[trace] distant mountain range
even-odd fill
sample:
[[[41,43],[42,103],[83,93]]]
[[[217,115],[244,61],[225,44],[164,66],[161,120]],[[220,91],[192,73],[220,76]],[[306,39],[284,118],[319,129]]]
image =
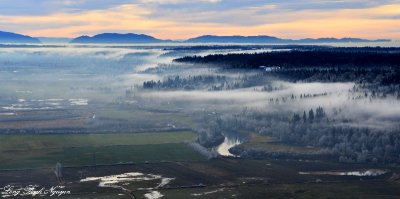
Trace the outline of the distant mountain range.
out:
[[[376,42],[391,41],[389,40],[382,39],[380,40],[371,40],[356,38],[343,38],[339,39],[335,38],[325,38],[311,39],[311,38],[295,40],[289,39],[283,39],[275,37],[269,36],[222,36],[206,35],[186,40],[186,42],[193,43],[322,43],[345,42],[345,43],[352,42]]]
[[[386,39],[382,39],[372,40],[357,38],[339,38],[341,39],[335,38],[320,38],[316,39],[309,38],[305,39],[295,40],[290,40],[293,41],[295,43],[331,43],[338,42],[347,43],[354,42],[352,43],[363,42],[389,42],[392,40]]]
[[[32,43],[37,44],[41,43],[40,40],[32,37],[19,34],[8,32],[6,32],[0,31],[0,43],[27,43],[31,44]]]
[[[186,40],[186,42],[191,43],[272,43],[281,42],[284,40],[279,38],[270,36],[223,36],[207,35],[206,35]]]
[[[126,34],[112,33],[104,33],[92,36],[81,36],[74,39],[66,38],[41,37],[37,38],[9,32],[4,32],[0,31],[0,43],[51,43],[62,43],[85,44],[109,44],[113,43],[118,44],[135,44],[158,43],[166,43],[170,42],[183,43],[239,43],[280,44],[313,43],[331,43],[340,42],[347,43],[354,42],[352,43],[365,42],[381,42],[392,41],[387,39],[371,40],[356,38],[319,38],[315,39],[309,38],[296,40],[290,39],[286,39],[270,36],[227,36],[205,35],[183,41],[162,40],[145,34],[136,34],[130,33]]]
[[[130,33],[126,34],[110,33],[102,33],[104,34],[99,34],[92,37],[86,36],[82,36],[74,39],[69,43],[79,43],[83,44],[90,43],[96,43],[100,44],[109,43],[123,44],[136,43],[156,43],[167,42],[171,42],[171,40],[163,40],[157,39],[151,36],[143,34],[136,34]]]
[[[194,38],[183,41],[183,43],[327,43],[342,42],[346,43],[353,42],[355,43],[360,42],[378,42],[391,41],[389,40],[382,39],[380,40],[371,40],[356,38],[343,38],[339,39],[335,38],[324,38],[312,39],[310,38],[297,40],[287,39],[283,39],[271,36],[225,36],[206,35]],[[164,40],[158,39],[148,35],[140,34],[133,34],[103,33],[92,37],[86,36],[82,36],[72,40],[70,43],[98,43],[102,44],[107,43],[150,43],[175,42],[171,40]],[[178,42],[182,44],[182,41]]]

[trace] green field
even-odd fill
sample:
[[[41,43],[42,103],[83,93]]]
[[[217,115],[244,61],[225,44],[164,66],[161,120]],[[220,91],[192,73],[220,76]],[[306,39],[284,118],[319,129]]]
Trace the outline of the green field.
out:
[[[194,160],[203,160],[203,157],[185,144],[183,142],[187,140],[192,140],[196,139],[196,134],[192,132],[183,131],[179,132],[142,133],[132,134],[89,134],[37,135],[8,135],[0,136],[0,169],[38,168],[41,167],[53,167],[58,161],[67,166],[78,166],[100,164],[109,164],[133,162],[181,161]]]
[[[55,148],[77,147],[100,146],[127,145],[140,145],[155,144],[176,143],[180,143],[187,140],[195,140],[197,136],[195,133],[188,131],[173,131],[169,132],[159,132],[137,133],[90,134],[58,134],[36,135],[0,135],[0,151],[13,151]]]
[[[96,116],[99,120],[101,125],[112,125],[116,123],[120,123],[127,124],[143,129],[150,128],[166,128],[168,124],[174,125],[178,128],[189,128],[194,126],[195,124],[192,120],[187,114],[179,112],[175,112],[172,110],[155,111],[138,109],[137,108],[128,106],[126,107],[111,106],[109,107],[101,107],[96,110]]]

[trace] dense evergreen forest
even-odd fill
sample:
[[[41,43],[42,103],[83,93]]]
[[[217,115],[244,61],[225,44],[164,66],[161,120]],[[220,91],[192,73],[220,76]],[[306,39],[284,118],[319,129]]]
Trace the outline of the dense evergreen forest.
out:
[[[217,67],[226,70],[262,70],[266,72],[253,77],[259,79],[261,75],[266,79],[277,78],[288,81],[297,82],[353,82],[357,83],[359,88],[373,90],[377,93],[396,94],[400,84],[400,48],[384,48],[378,47],[374,48],[370,47],[358,48],[344,48],[301,46],[295,46],[294,50],[288,51],[278,51],[249,54],[229,54],[225,55],[219,54],[204,56],[194,56],[175,59],[177,63],[186,63],[205,64]],[[261,81],[252,81],[256,83]],[[251,86],[256,86],[252,83]]]
[[[281,51],[277,51],[249,54],[236,54],[220,55],[220,54],[204,56],[205,57],[198,56],[186,57],[175,59],[176,62],[186,62],[218,65],[230,68],[252,69],[259,68],[260,66],[289,68],[306,67],[320,67],[329,68],[333,67],[337,68],[356,67],[372,68],[381,67],[393,67],[398,68],[400,65],[400,52],[396,50],[381,50],[375,49],[375,51],[371,49],[361,50],[358,51],[354,50],[326,49],[317,49],[313,50],[301,50]]]

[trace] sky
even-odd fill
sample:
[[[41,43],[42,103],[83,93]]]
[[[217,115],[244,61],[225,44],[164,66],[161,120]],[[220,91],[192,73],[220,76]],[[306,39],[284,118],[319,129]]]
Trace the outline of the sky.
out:
[[[105,32],[148,34],[161,39],[186,39],[202,35],[267,35],[293,39],[306,38],[335,37],[357,37],[371,39],[400,39],[400,0],[244,0],[0,0],[0,30],[20,33],[33,36],[60,37],[75,37],[83,35],[93,35]]]

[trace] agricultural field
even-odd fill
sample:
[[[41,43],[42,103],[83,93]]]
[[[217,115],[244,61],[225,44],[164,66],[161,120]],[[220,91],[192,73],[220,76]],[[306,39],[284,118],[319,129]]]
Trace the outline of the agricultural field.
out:
[[[58,162],[66,166],[78,166],[102,164],[113,164],[120,163],[170,161],[204,160],[204,158],[184,143],[184,141],[194,141],[196,138],[196,134],[188,131],[178,131],[174,132],[140,133],[91,134],[34,135],[1,135],[0,143],[0,151],[1,169],[14,169],[29,168],[52,167]]]
[[[131,127],[137,131],[146,131],[146,129],[182,129],[191,128],[196,125],[188,114],[181,111],[178,111],[170,107],[164,107],[164,109],[150,109],[137,107],[133,105],[126,105],[122,106],[112,105],[108,107],[97,108],[95,113],[96,119],[93,124],[95,129],[114,128],[128,129]]]

